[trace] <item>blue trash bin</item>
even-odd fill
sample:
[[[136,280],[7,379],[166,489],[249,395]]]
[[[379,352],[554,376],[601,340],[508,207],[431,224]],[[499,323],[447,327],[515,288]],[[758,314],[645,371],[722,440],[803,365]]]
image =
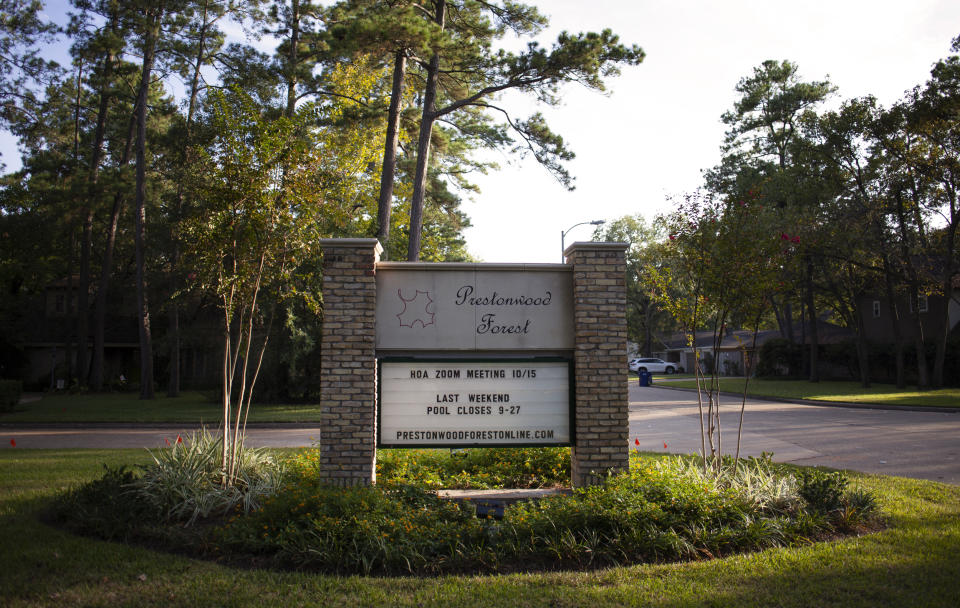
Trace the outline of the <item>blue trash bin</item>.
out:
[[[652,375],[647,371],[642,370],[638,372],[639,376],[639,386],[643,387],[647,387],[651,385],[652,381]]]

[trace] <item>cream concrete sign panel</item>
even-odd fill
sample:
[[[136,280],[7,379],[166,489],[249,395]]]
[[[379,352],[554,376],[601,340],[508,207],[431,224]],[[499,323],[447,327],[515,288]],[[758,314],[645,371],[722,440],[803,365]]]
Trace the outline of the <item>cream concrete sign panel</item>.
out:
[[[377,289],[377,350],[544,350],[573,348],[572,275],[569,268],[513,265],[494,268],[490,265],[459,264],[413,265],[383,263],[378,266],[376,275]]]
[[[385,447],[435,446],[534,445],[566,445],[571,443],[571,420],[570,363],[565,361],[511,360],[495,361],[435,360],[397,361],[385,360],[380,363],[380,401],[379,444]]]

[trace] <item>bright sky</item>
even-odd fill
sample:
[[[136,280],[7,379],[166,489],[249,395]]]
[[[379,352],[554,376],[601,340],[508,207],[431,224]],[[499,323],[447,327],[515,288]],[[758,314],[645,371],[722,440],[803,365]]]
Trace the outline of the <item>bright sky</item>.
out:
[[[608,98],[575,86],[567,89],[563,108],[544,111],[552,128],[563,135],[578,156],[569,166],[576,179],[577,190],[569,193],[532,160],[479,179],[482,193],[464,206],[474,225],[467,233],[469,251],[486,262],[560,262],[561,232],[580,222],[640,213],[647,217],[671,209],[667,197],[691,191],[700,185],[701,170],[717,164],[724,129],[719,116],[734,105],[736,83],[766,59],[788,59],[798,64],[801,78],[818,81],[829,75],[841,99],[873,94],[885,105],[900,99],[904,91],[926,81],[933,62],[948,55],[952,38],[960,34],[960,3],[955,0],[808,0],[801,2],[778,0],[645,0],[541,0],[534,3],[551,17],[551,39],[560,31],[613,29],[624,42],[640,44],[648,55],[643,63],[610,82]],[[593,226],[579,226],[564,241],[590,240]]]
[[[576,190],[569,193],[531,159],[520,163],[504,154],[497,159],[504,168],[477,180],[483,192],[463,204],[474,225],[466,234],[470,253],[487,262],[560,262],[561,232],[580,222],[640,213],[648,217],[671,208],[667,197],[694,190],[700,183],[701,170],[717,164],[724,127],[719,116],[733,106],[735,84],[766,59],[788,59],[798,64],[802,78],[816,81],[828,76],[838,88],[838,99],[873,94],[885,105],[898,100],[904,91],[926,81],[932,63],[948,54],[951,40],[960,33],[960,3],[955,0],[807,0],[803,3],[781,0],[646,0],[534,0],[551,19],[551,28],[540,40],[547,45],[560,30],[579,31],[613,29],[625,43],[639,43],[648,55],[644,62],[610,81],[608,97],[574,86],[564,89],[563,107],[542,109],[553,129],[563,135],[578,158],[568,166],[576,178]],[[19,167],[14,141],[0,133],[0,153],[9,171]],[[590,238],[592,226],[578,226],[566,237],[566,244]],[[523,117],[530,112],[523,100],[512,97],[502,102]],[[52,16],[68,3],[63,0],[47,2]]]

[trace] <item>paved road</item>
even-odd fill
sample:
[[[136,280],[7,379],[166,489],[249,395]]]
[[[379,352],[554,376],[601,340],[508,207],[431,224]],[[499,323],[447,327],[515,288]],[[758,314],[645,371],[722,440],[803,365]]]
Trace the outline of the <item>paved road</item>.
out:
[[[940,481],[960,485],[960,413],[944,413],[817,406],[748,400],[741,454],[758,456],[763,452],[773,452],[775,461],[827,466]],[[700,448],[698,411],[694,393],[655,387],[640,388],[635,383],[630,386],[630,447],[637,438],[643,450],[698,454]],[[124,426],[120,425],[30,427],[19,425],[0,425],[0,449],[12,449],[11,440],[16,441],[16,448],[157,448],[191,430],[191,425]],[[316,424],[258,426],[249,430],[248,445],[282,447],[310,446],[320,434]],[[732,453],[735,448],[739,401],[725,397],[721,403],[721,423],[724,429],[724,453]]]
[[[771,402],[758,399],[747,399],[741,455],[758,456],[763,452],[772,452],[776,461],[807,465],[821,465],[877,473],[933,480],[960,485],[960,413],[948,413],[852,408]],[[699,453],[701,448],[698,410],[695,393],[654,387],[642,387],[630,386],[630,420],[631,442],[639,438],[641,449],[677,453]],[[722,396],[720,411],[724,453],[734,453],[741,400]]]

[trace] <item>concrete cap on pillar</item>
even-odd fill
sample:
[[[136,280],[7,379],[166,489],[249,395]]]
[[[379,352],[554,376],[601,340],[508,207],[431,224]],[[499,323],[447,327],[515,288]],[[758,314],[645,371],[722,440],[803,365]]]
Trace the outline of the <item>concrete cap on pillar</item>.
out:
[[[564,258],[569,257],[574,251],[581,250],[604,250],[625,251],[630,247],[630,243],[624,242],[607,242],[579,241],[571,244],[564,250]]]
[[[383,251],[382,246],[376,238],[327,238],[319,240],[319,245],[323,248],[340,247],[351,248],[369,248],[374,250],[375,254],[379,256]]]

